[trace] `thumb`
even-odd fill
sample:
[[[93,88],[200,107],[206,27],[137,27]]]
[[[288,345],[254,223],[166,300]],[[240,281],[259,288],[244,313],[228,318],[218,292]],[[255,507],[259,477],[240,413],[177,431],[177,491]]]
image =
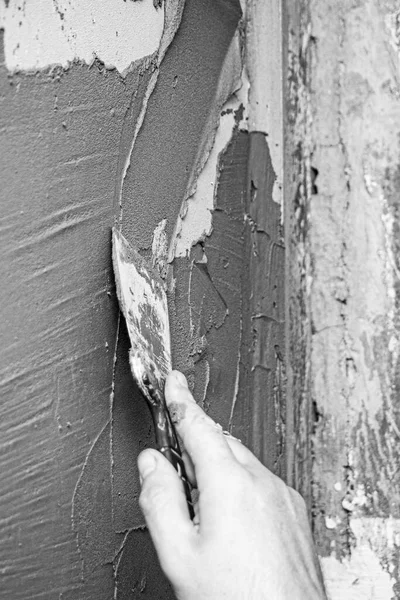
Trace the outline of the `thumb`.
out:
[[[195,529],[189,516],[186,499],[181,480],[172,466],[162,454],[156,450],[146,449],[138,456],[138,467],[142,485],[139,503],[143,513],[163,570],[172,582],[178,578],[182,568],[182,564],[190,552],[191,540],[195,535]]]

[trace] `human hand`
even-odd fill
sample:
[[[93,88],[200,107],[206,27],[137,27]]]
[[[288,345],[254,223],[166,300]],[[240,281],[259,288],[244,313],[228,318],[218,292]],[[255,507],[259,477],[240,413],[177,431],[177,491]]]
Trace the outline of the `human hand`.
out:
[[[199,497],[195,508],[196,518],[191,522],[181,481],[172,466],[162,454],[155,450],[146,450],[139,455],[138,463],[142,484],[140,503],[163,570],[170,581],[179,600],[318,600],[326,598],[319,565],[315,552],[304,501],[301,496],[263,466],[251,452],[237,440],[225,434],[196,404],[188,388],[185,377],[179,371],[174,371],[167,377],[165,395],[170,414],[185,448],[184,458],[189,476],[198,489]]]

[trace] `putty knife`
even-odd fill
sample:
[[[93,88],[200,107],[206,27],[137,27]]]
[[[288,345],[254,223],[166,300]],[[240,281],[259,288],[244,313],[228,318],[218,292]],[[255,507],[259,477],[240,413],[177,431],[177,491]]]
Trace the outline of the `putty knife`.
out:
[[[172,370],[169,323],[167,299],[163,281],[155,271],[145,260],[114,227],[112,235],[112,254],[117,293],[121,311],[125,318],[131,344],[129,359],[132,374],[145,398],[151,411],[155,430],[157,448],[169,461],[174,467],[182,480],[191,519],[194,515],[189,484],[177,436],[166,405],[163,391],[166,376]]]

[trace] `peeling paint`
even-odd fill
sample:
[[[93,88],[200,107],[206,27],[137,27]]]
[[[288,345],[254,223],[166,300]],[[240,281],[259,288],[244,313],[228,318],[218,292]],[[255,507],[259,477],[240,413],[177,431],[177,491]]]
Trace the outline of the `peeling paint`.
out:
[[[115,68],[123,75],[135,61],[155,53],[159,48],[164,26],[164,8],[155,8],[153,0],[129,1],[98,0],[94,3],[83,0],[45,0],[40,3],[40,11],[36,2],[27,2],[23,0],[11,0],[7,3],[0,2],[0,28],[5,29],[5,65],[11,71],[27,71],[43,69],[53,65],[60,65],[65,68],[73,61],[83,61],[90,66],[96,57],[105,64],[107,68]]]
[[[398,519],[382,519],[375,517],[351,519],[350,526],[357,542],[350,556],[339,560],[333,552],[330,556],[321,558],[321,564],[326,584],[329,599],[352,600],[388,600],[393,597],[393,586],[395,582],[389,564],[392,559],[392,554],[399,542],[400,530],[400,523]]]
[[[292,375],[297,409],[294,418],[296,452],[295,485],[304,493],[312,511],[314,530],[331,598],[397,598],[399,594],[399,542],[398,527],[400,491],[398,437],[399,426],[398,387],[399,326],[398,255],[399,211],[397,169],[400,159],[398,132],[400,124],[398,53],[394,51],[394,4],[369,0],[321,3],[303,0],[299,14],[287,7],[292,22],[289,37],[290,95],[289,116],[295,132],[290,140],[296,172],[294,180],[296,186],[289,209],[296,218],[287,222],[292,243],[289,265],[290,313],[294,316],[289,336]]]

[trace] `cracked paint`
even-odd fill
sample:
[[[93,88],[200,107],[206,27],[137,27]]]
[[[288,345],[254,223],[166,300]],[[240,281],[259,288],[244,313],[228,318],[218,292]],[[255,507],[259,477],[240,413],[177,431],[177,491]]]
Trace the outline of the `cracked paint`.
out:
[[[363,0],[359,2],[329,3],[303,2],[302,20],[291,31],[289,43],[291,75],[291,122],[295,123],[297,196],[291,209],[297,216],[288,233],[299,245],[292,248],[290,311],[297,316],[290,332],[291,364],[297,408],[294,425],[298,454],[294,482],[308,499],[312,511],[314,530],[331,598],[397,598],[399,591],[399,554],[398,511],[400,487],[398,468],[398,347],[398,177],[399,152],[398,53],[394,51],[393,25],[395,21],[393,3]]]

